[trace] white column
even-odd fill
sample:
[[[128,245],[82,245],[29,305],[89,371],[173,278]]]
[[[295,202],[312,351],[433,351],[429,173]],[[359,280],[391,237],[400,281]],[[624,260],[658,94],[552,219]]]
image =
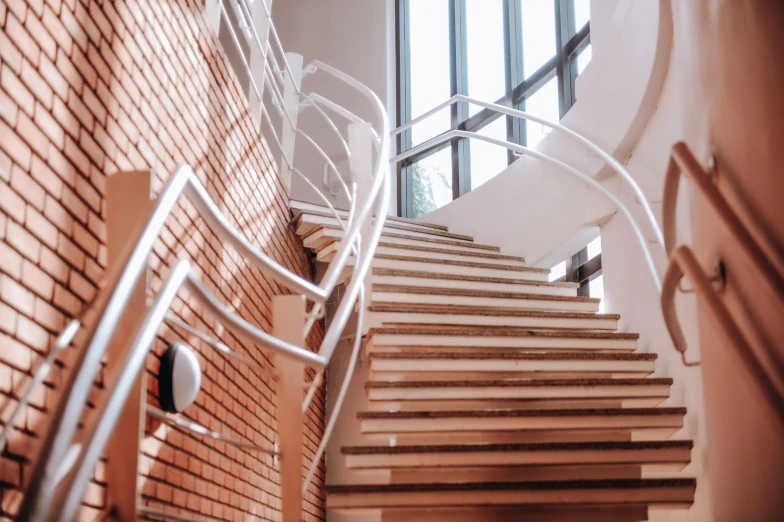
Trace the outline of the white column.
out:
[[[272,0],[248,0],[249,8],[251,17],[250,22],[255,29],[258,41],[253,37],[250,43],[250,56],[249,65],[252,77],[259,90],[259,95],[257,96],[251,84],[249,88],[249,103],[255,124],[258,128],[262,122],[261,105],[263,98],[265,73],[268,60],[267,54],[271,20],[270,16],[272,5]],[[275,81],[273,77],[270,81]]]
[[[295,53],[285,53],[291,70],[291,74],[284,70],[283,106],[290,116],[292,122],[284,115],[282,121],[281,140],[284,158],[293,163],[295,147],[297,118],[299,110],[299,103],[298,94],[301,84],[303,64],[303,56]],[[281,177],[286,188],[290,194],[292,173],[285,159],[281,160]]]

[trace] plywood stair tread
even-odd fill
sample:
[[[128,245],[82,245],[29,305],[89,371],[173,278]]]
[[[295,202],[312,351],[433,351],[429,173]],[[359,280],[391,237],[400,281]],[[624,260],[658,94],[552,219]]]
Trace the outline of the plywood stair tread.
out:
[[[410,251],[452,255],[476,258],[484,258],[488,259],[521,262],[525,262],[524,258],[517,256],[504,255],[496,253],[475,251],[456,250],[427,246],[421,246],[398,244],[387,242],[382,239],[379,243],[380,247],[392,248],[398,250],[403,250]]]
[[[420,236],[398,233],[387,230],[382,232],[382,242],[384,238],[407,240],[432,244],[459,247],[469,249],[482,250],[490,252],[500,252],[500,248],[496,246],[476,243],[472,241],[451,239],[434,235]],[[341,238],[343,230],[337,225],[323,224],[315,228],[310,232],[303,236],[303,240],[306,241],[313,236],[320,233],[332,237],[336,241]],[[398,246],[387,241],[387,246]]]
[[[696,478],[670,478],[668,479],[625,479],[603,480],[553,481],[508,482],[454,483],[376,484],[340,485],[327,486],[328,493],[352,492],[415,492],[438,491],[469,491],[514,490],[523,489],[534,490],[559,489],[561,490],[577,488],[584,489],[604,489],[608,488],[621,489],[631,489],[645,487],[678,487],[683,486],[696,487]]]
[[[398,293],[424,295],[432,295],[462,297],[492,298],[503,299],[522,299],[590,303],[599,303],[600,299],[581,296],[564,296],[544,294],[533,294],[521,292],[505,292],[433,287],[425,287],[402,285],[377,284],[373,286],[373,292]]]
[[[425,263],[431,263],[445,265],[458,266],[472,268],[478,268],[499,270],[513,272],[545,273],[549,273],[549,270],[526,266],[496,264],[446,259],[437,259],[424,257],[402,256],[377,253],[373,259],[382,259],[394,261],[399,261]]]
[[[488,360],[495,359],[540,361],[544,360],[553,361],[567,361],[571,360],[592,361],[652,361],[657,359],[657,354],[651,353],[628,353],[616,352],[612,353],[582,352],[572,352],[564,353],[556,352],[538,353],[507,351],[485,352],[459,352],[437,351],[423,352],[373,352],[369,355],[371,359],[397,360],[404,359],[449,359],[472,360]]]
[[[372,446],[350,446],[341,448],[342,453],[348,455],[386,455],[426,453],[501,452],[573,451],[575,452],[588,450],[599,451],[624,450],[630,451],[639,450],[684,449],[692,450],[694,441],[688,440],[665,440],[663,441],[601,441],[512,443],[420,445]]]
[[[318,212],[325,213],[332,217],[331,211],[326,207],[316,204],[314,204],[292,199],[290,202],[290,206],[293,214]],[[386,220],[418,225],[444,230],[448,230],[447,226],[431,223],[424,222],[419,220],[394,216],[386,216]],[[336,210],[343,215],[348,215],[348,209],[338,206],[333,206]],[[311,210],[302,207],[319,207],[320,211]]]
[[[620,314],[598,314],[586,312],[549,311],[499,307],[485,307],[465,305],[446,305],[388,302],[383,303],[375,303],[370,306],[370,312],[410,313],[454,315],[473,316],[471,315],[486,316],[531,317],[573,319],[609,319],[616,320],[620,319]]]
[[[427,227],[427,229],[423,229],[419,223],[402,222],[395,220],[387,220],[384,225],[385,228],[402,230],[436,236],[456,239],[473,242],[473,237],[466,235],[453,233],[440,228]],[[324,218],[335,219],[334,215],[329,211],[325,212],[312,211],[302,212],[296,211],[291,222],[292,225],[299,226],[305,216],[314,216]],[[317,227],[323,227],[340,228],[339,225],[331,223],[319,223],[313,225]]]
[[[615,340],[619,339],[632,340],[639,339],[639,334],[635,333],[583,331],[559,330],[537,330],[508,326],[498,326],[476,327],[468,325],[458,325],[450,326],[425,324],[425,325],[382,327],[374,328],[369,331],[368,336],[371,337],[375,334],[402,335],[452,335],[494,337],[529,337],[552,338],[585,339],[600,339]]]
[[[598,379],[576,378],[570,379],[564,378],[562,379],[506,379],[484,380],[454,380],[400,381],[370,381],[365,384],[366,388],[385,389],[425,388],[478,387],[566,387],[631,386],[637,386],[641,387],[650,386],[672,385],[673,381],[671,378],[641,378],[633,379],[611,378]]]
[[[685,407],[661,407],[659,408],[607,408],[529,409],[465,410],[423,411],[400,411],[396,412],[374,411],[366,411],[358,412],[358,418],[363,419],[426,419],[467,418],[505,418],[528,417],[620,417],[643,416],[649,417],[676,415],[685,415],[687,411]]]
[[[447,274],[410,270],[379,268],[373,268],[372,275],[417,278],[440,280],[460,281],[511,284],[546,286],[572,288],[579,288],[579,283],[563,282],[552,282],[527,279],[511,279],[453,274]]]

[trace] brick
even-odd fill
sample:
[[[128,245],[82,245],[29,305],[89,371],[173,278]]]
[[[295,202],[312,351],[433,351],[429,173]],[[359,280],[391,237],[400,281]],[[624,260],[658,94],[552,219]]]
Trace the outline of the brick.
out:
[[[15,101],[10,98],[3,90],[0,90],[0,118],[6,122],[10,127],[14,127],[16,123],[18,111],[18,107]]]
[[[87,216],[89,211],[87,206],[71,189],[66,187],[63,191],[63,196],[61,202],[64,207],[73,215],[75,219],[83,223],[87,223]]]
[[[96,125],[94,136],[95,142],[97,143],[110,159],[116,157],[117,147],[115,143],[106,131],[102,126]]]
[[[9,97],[15,101],[19,108],[30,116],[34,115],[33,114],[35,100],[33,95],[30,91],[14,72],[8,67],[4,65],[0,74],[0,85],[5,91]]]
[[[80,73],[76,68],[67,55],[60,49],[57,54],[57,59],[55,63],[57,69],[76,92],[81,92],[84,84],[84,81]]]
[[[17,75],[21,70],[23,58],[22,54],[8,37],[4,31],[0,31],[0,58],[4,64],[11,68]]]
[[[1,151],[0,152],[0,180],[1,180],[7,183],[10,181],[10,175],[12,167],[12,163],[11,159],[8,155]],[[0,231],[3,227],[0,224]],[[2,237],[2,232],[0,232],[0,237]]]
[[[5,29],[6,34],[27,59],[34,65],[37,66],[39,61],[40,49],[38,45],[31,37],[15,16],[9,16],[7,19]]]
[[[0,121],[0,146],[11,158],[18,165],[24,169],[29,169],[31,160],[32,152],[29,146],[23,142],[15,132],[2,121]]]
[[[32,352],[16,340],[4,334],[0,334],[0,344],[4,349],[0,351],[0,362],[9,365],[14,368],[25,372],[30,371],[32,363]]]
[[[53,298],[54,286],[54,279],[31,262],[25,260],[22,269],[22,283],[28,288],[45,300],[50,300]]]
[[[73,239],[90,257],[94,258],[97,256],[99,243],[98,241],[88,230],[78,223],[74,223],[74,230]]]
[[[24,215],[25,203],[24,199],[11,189],[9,185],[2,183],[0,186],[0,209],[2,211],[13,219],[20,223],[24,222]]]
[[[49,31],[41,22],[37,16],[28,16],[25,21],[25,27],[30,35],[38,44],[42,52],[52,60],[55,58],[56,48],[56,43]]]
[[[94,212],[101,212],[101,196],[90,184],[90,183],[83,178],[77,178],[76,191],[77,193]]]
[[[105,125],[106,115],[107,117],[107,111],[94,92],[90,90],[85,89],[82,95],[82,100],[83,102],[101,125]]]
[[[53,147],[50,147],[48,158],[48,164],[52,169],[68,187],[75,187],[77,173],[74,167],[63,154]]]
[[[44,217],[44,215],[31,207],[27,206],[26,215],[25,228],[30,232],[44,244],[52,248],[56,248],[57,244],[57,240],[59,233],[56,227]]]
[[[0,3],[0,27],[2,27],[5,23],[7,11],[7,7],[5,3]]]
[[[59,285],[56,285],[54,293],[53,304],[58,308],[65,311],[68,316],[75,317],[82,311],[82,304],[76,296],[64,287]]]
[[[46,352],[49,345],[49,336],[45,329],[31,320],[23,316],[19,316],[18,320],[16,336],[19,341],[39,352]]]
[[[61,234],[58,240],[57,254],[66,262],[71,266],[77,270],[82,270],[84,266],[85,256],[81,249],[67,238]]]
[[[37,323],[42,326],[50,332],[57,334],[64,328],[66,320],[63,314],[45,301],[39,298],[36,298],[34,304],[34,318]]]
[[[39,72],[44,79],[60,99],[65,100],[67,99],[69,86],[68,83],[51,60],[43,56],[39,65]]]
[[[85,277],[93,284],[96,286],[99,286],[103,280],[103,271],[99,264],[87,257],[84,273]]]
[[[37,263],[40,257],[40,245],[39,241],[21,226],[9,221],[8,225],[7,238],[8,244],[14,248],[25,257],[33,262]]]
[[[58,17],[55,11],[47,6],[44,11],[42,22],[49,34],[66,55],[70,55],[73,42],[73,38]]]
[[[47,138],[30,118],[26,114],[20,113],[18,117],[17,125],[16,129],[18,134],[31,148],[35,152],[45,159],[47,158],[49,146],[49,142]]]
[[[69,236],[72,234],[73,228],[73,219],[71,216],[61,204],[51,196],[47,196],[46,198],[44,210],[44,216],[62,232]]]
[[[108,134],[119,148],[123,152],[127,150],[128,142],[128,138],[118,124],[112,117],[107,119],[107,127],[106,129]]]
[[[73,164],[76,168],[78,172],[85,173],[89,172],[90,164],[89,159],[74,141],[70,137],[66,137],[66,143],[64,151],[65,155]],[[79,177],[77,177],[77,188],[79,183]]]
[[[65,103],[58,98],[54,98],[52,114],[55,120],[61,125],[62,129],[74,139],[78,139],[80,128],[79,120],[74,115],[66,105]],[[62,150],[63,146],[59,148]]]
[[[23,260],[22,256],[5,243],[0,242],[0,271],[1,271],[16,280],[21,279],[21,272]]]
[[[84,302],[88,302],[92,301],[96,293],[96,288],[85,278],[75,271],[72,271],[70,277],[69,287],[74,293],[77,296]]]
[[[68,102],[67,105],[70,110],[82,124],[88,132],[92,132],[94,125],[94,117],[92,113],[79,97],[72,88],[69,92]]]
[[[17,311],[28,316],[32,316],[33,312],[34,297],[32,293],[6,275],[0,276],[0,296],[2,300]],[[5,347],[0,353],[10,351]]]
[[[67,282],[70,270],[67,264],[60,259],[53,251],[45,247],[42,247],[41,252],[40,267],[57,281],[64,284]]]
[[[24,61],[22,69],[21,80],[26,84],[32,94],[50,111],[52,104],[53,90],[40,74],[26,61]]]
[[[75,15],[90,40],[97,44],[99,43],[101,36],[100,30],[90,16],[88,12],[81,3],[77,3],[75,11]]]
[[[44,3],[43,0],[27,0],[28,6],[33,12],[36,16],[40,18],[43,12]],[[27,17],[30,18],[30,16]]]
[[[13,334],[16,328],[17,316],[16,311],[4,303],[0,302],[0,331],[9,334]],[[8,380],[2,379],[3,383],[1,386],[5,383],[10,383],[10,377]]]
[[[87,34],[80,23],[69,9],[61,9],[60,16],[60,20],[73,39],[75,44],[84,51],[86,51],[88,41]],[[67,52],[70,56],[70,51]]]
[[[43,131],[53,145],[59,149],[62,150],[64,146],[64,136],[65,136],[63,128],[54,118],[51,114],[38,103],[35,110],[35,116],[34,120],[39,129]],[[48,149],[46,154],[48,157]]]

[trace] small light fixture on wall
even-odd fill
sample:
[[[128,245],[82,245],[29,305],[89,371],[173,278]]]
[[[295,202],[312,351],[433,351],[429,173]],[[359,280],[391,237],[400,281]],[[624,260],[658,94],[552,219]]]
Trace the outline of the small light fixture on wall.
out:
[[[167,350],[162,356],[158,378],[161,408],[165,411],[171,413],[180,413],[194,402],[200,389],[202,374],[198,359],[192,349],[183,343],[175,342],[170,344]]]

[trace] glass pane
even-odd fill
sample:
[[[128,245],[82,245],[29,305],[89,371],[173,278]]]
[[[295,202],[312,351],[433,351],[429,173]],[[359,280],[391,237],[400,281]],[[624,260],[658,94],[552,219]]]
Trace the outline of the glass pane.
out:
[[[556,37],[555,6],[553,0],[521,0],[522,44],[524,77],[528,78],[556,54]]]
[[[589,282],[589,296],[592,298],[597,298],[601,299],[599,306],[598,313],[604,313],[605,307],[604,297],[603,280],[603,275],[601,275]]]
[[[546,119],[553,122],[559,122],[559,106],[557,78],[553,78],[528,98],[525,102],[525,111],[535,116]],[[549,134],[550,130],[542,125],[531,121],[526,121],[527,147],[534,147],[543,139],[545,135]]]
[[[557,280],[566,275],[566,261],[564,260],[555,266],[551,268],[551,270],[548,277],[548,281],[552,282]]]
[[[586,261],[591,259],[595,257],[601,253],[601,237],[597,237],[597,238],[590,242],[587,246],[587,259]]]
[[[452,201],[451,147],[446,148],[410,166],[412,170],[413,212],[413,218],[418,218]]]
[[[451,90],[450,79],[449,22],[449,0],[409,1],[410,27],[410,57],[411,99],[412,119],[426,112],[450,97]],[[450,129],[450,115],[448,107],[412,128],[413,146]]]
[[[577,63],[578,75],[582,73],[588,64],[591,60],[592,56],[592,49],[590,44],[584,49],[583,49],[577,57]]]
[[[504,46],[503,1],[497,0],[492,1],[482,0],[466,0],[467,60],[468,95],[483,101],[494,102],[505,95],[505,69]],[[468,114],[472,115],[480,111],[482,107],[470,106]]]
[[[575,27],[578,32],[590,19],[590,0],[574,0],[575,12]]]
[[[496,145],[475,139],[470,139],[470,146],[471,170],[471,190],[475,189],[493,177],[508,166],[507,155],[507,149]],[[480,130],[477,134],[506,141],[506,120],[502,117]]]

